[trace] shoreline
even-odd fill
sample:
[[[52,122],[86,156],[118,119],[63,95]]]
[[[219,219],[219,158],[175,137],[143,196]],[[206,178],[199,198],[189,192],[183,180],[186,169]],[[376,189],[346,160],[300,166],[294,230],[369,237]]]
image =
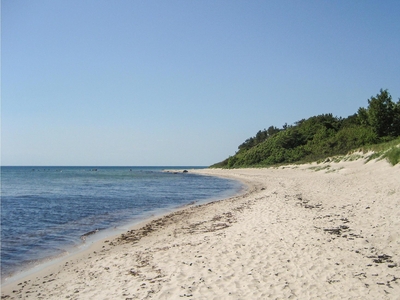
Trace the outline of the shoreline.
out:
[[[400,206],[399,166],[392,167],[384,161],[365,163],[360,160],[351,162],[303,165],[264,169],[238,169],[230,170],[208,169],[190,171],[199,174],[226,177],[240,181],[248,186],[247,191],[240,195],[204,204],[191,206],[147,221],[121,235],[100,242],[83,253],[29,278],[2,286],[2,299],[17,299],[21,298],[50,299],[68,298],[73,299],[144,299],[148,298],[167,299],[185,298],[200,299],[333,298],[395,299],[400,293]]]
[[[83,241],[81,236],[82,243],[71,246],[67,248],[63,248],[63,253],[53,255],[34,262],[29,266],[29,265],[22,267],[11,274],[1,275],[1,289],[3,290],[9,285],[15,282],[19,282],[23,279],[39,274],[55,265],[57,265],[89,251],[93,248],[96,248],[96,245],[106,240],[112,240],[126,232],[141,227],[155,219],[161,218],[166,215],[179,211],[188,207],[204,204],[210,202],[222,200],[228,195],[237,195],[243,192],[244,186],[240,187],[240,182],[237,181],[240,188],[236,188],[218,196],[214,196],[207,199],[194,200],[185,204],[180,204],[176,206],[172,206],[161,208],[156,208],[150,211],[145,212],[140,216],[136,216],[132,219],[113,227],[105,228],[101,230],[96,230],[95,234],[85,233]],[[179,170],[171,169],[165,169],[160,172],[182,172],[183,169]],[[191,170],[200,169],[196,167],[193,169],[188,169]]]
[[[78,261],[84,256],[97,251],[102,247],[105,242],[108,242],[116,239],[127,232],[140,229],[141,228],[156,220],[164,218],[164,217],[192,207],[205,205],[212,202],[223,201],[225,198],[214,197],[209,199],[194,201],[175,207],[160,209],[149,212],[141,218],[132,222],[128,222],[114,229],[118,232],[113,232],[112,228],[105,229],[104,232],[100,232],[87,238],[83,244],[75,246],[67,251],[67,254],[62,254],[59,256],[50,257],[32,267],[24,269],[12,275],[5,278],[1,283],[1,292],[5,291],[9,292],[11,286],[16,287],[16,285],[34,278],[39,278],[52,273],[62,265],[69,261]],[[230,197],[236,197],[246,192],[247,186],[237,180],[235,180],[243,184],[239,191]],[[169,170],[169,169],[162,172],[182,172],[182,170]],[[196,169],[189,169],[193,174]],[[209,176],[211,175],[201,174],[200,175]],[[97,234],[101,234],[99,238]],[[87,241],[88,245],[84,245]],[[225,177],[229,179],[233,178]]]
[[[198,201],[193,201],[175,208],[165,209],[161,210],[157,213],[152,213],[148,216],[143,217],[141,220],[125,224],[117,228],[113,229],[119,232],[112,232],[112,228],[105,229],[104,231],[109,233],[98,232],[102,237],[95,236],[91,236],[85,240],[81,245],[74,246],[71,251],[67,251],[67,254],[61,254],[58,256],[50,257],[37,264],[32,267],[24,269],[4,279],[1,284],[1,290],[8,288],[6,287],[17,282],[19,283],[35,277],[40,277],[42,273],[50,273],[48,270],[58,266],[70,260],[76,260],[82,256],[99,249],[105,241],[115,240],[116,239],[127,232],[140,229],[155,220],[161,219],[164,217],[186,209],[190,207],[198,206],[217,201],[222,201],[225,199],[218,199],[203,203],[198,204]],[[241,194],[240,191],[237,195]],[[241,189],[243,192],[245,189]]]

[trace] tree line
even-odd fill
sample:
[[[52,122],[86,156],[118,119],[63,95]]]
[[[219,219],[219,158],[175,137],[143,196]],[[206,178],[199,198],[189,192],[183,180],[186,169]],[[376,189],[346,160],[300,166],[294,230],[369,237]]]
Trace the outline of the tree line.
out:
[[[256,135],[247,139],[239,146],[236,154],[210,167],[234,168],[256,166],[266,166],[279,164],[312,161],[324,158],[328,156],[344,154],[359,147],[392,140],[400,136],[400,99],[395,103],[387,90],[381,90],[379,94],[369,99],[367,108],[359,108],[356,113],[345,118],[335,117],[331,114],[324,114],[300,120],[291,125],[284,124],[281,129],[274,126],[258,131]]]

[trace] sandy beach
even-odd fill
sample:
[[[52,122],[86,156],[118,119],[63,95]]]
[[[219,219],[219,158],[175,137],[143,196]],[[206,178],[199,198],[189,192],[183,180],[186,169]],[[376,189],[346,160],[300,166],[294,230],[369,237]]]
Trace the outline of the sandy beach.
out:
[[[221,170],[217,169],[189,170],[196,173],[231,178],[244,182],[249,188],[241,195],[203,205],[189,207],[150,221],[122,235],[99,242],[86,251],[20,280],[2,286],[2,299],[243,299],[400,299],[400,165],[392,166],[384,160],[367,162],[363,158],[358,160],[282,167],[277,168]]]

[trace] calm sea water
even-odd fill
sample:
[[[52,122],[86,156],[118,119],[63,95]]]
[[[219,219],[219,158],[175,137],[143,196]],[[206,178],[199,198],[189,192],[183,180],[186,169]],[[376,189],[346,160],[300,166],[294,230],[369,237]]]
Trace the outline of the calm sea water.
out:
[[[238,192],[242,187],[239,183],[231,180],[185,173],[178,174],[162,172],[166,167],[2,167],[1,172],[1,269],[2,279],[54,257],[62,255],[82,246],[83,242],[81,236],[93,230],[100,230],[92,237],[99,236],[103,233],[115,234],[116,230],[123,230],[125,225],[139,222],[155,214],[166,212],[195,201],[201,203],[230,196]]]

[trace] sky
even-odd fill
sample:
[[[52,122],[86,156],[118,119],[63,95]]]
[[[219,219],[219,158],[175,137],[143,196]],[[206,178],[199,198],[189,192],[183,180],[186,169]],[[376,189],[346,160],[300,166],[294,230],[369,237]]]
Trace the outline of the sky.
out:
[[[312,0],[306,1],[273,0],[269,1],[205,0],[200,1],[82,0],[1,0],[1,165],[56,166],[208,166],[235,154],[239,145],[258,131],[271,126],[281,127],[312,116],[327,113],[344,118],[357,112],[358,108],[368,106],[368,99],[387,88],[396,103],[400,96],[400,1],[339,0],[335,1]]]

